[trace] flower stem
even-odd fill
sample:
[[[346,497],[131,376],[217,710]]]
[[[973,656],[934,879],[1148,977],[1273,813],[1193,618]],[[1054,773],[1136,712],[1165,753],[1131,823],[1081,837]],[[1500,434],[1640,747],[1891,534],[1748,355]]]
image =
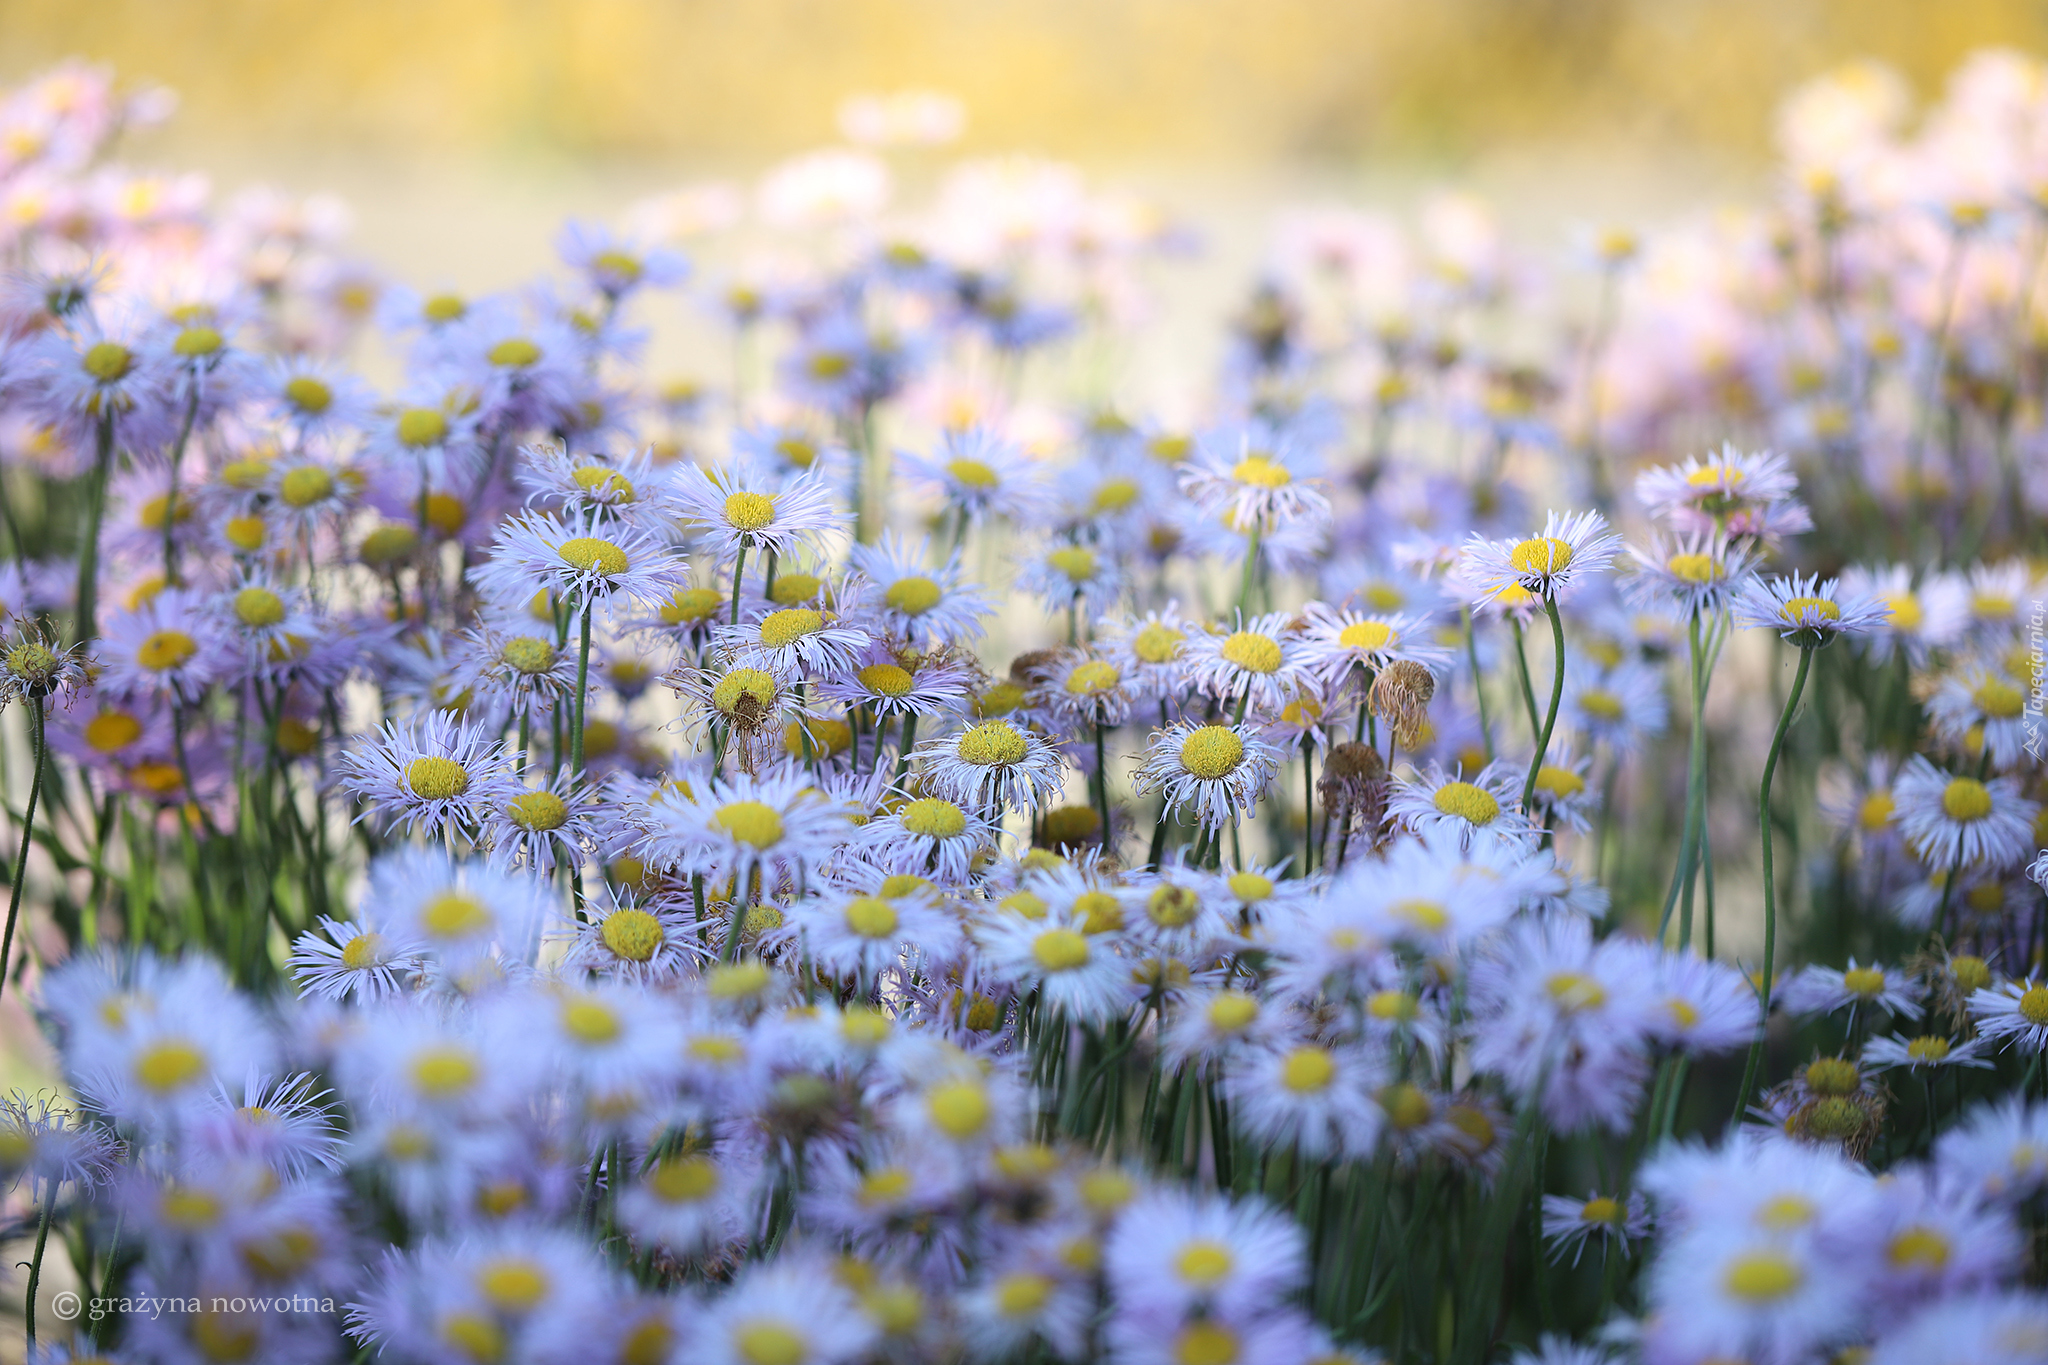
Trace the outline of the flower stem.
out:
[[[200,398],[199,386],[195,377],[178,436],[170,451],[168,482],[164,515],[163,542],[164,583],[166,587],[174,586],[177,580],[175,538],[179,472],[195,421]]]
[[[1105,727],[1099,720],[1095,727],[1096,787],[1101,821],[1101,830],[1098,846],[1098,853],[1105,856],[1113,851],[1111,828],[1111,811],[1108,790],[1108,777],[1105,754]]]
[[[1762,840],[1762,866],[1765,931],[1764,954],[1759,988],[1760,1012],[1756,1031],[1747,1060],[1731,1123],[1739,1123],[1747,1105],[1761,1061],[1770,1009],[1777,923],[1773,858],[1773,833],[1771,817],[1771,791],[1778,759],[1810,670],[1814,647],[1801,647],[1798,669],[1768,752],[1760,787],[1759,821]]]
[[[74,643],[84,643],[96,635],[96,606],[99,534],[104,508],[105,490],[114,450],[112,417],[104,414],[97,424],[95,461],[86,487],[86,516],[80,551]]]
[[[1254,576],[1256,568],[1262,532],[1262,519],[1255,519],[1247,542],[1241,580],[1240,597],[1238,606],[1240,623],[1248,616]]]
[[[584,740],[587,681],[592,640],[592,620],[594,609],[593,604],[585,606],[581,622],[576,694],[569,740],[571,768],[572,774],[580,778],[584,764]]]
[[[48,1182],[47,1191],[40,1213],[37,1236],[30,1263],[25,1299],[25,1334],[27,1346],[33,1348],[36,1340],[35,1303],[58,1184],[54,1179]]]
[[[733,577],[730,622],[734,627],[739,624],[742,577],[747,554],[747,543],[743,539],[738,548]]]
[[[1522,806],[1525,813],[1533,809],[1533,797],[1561,702],[1565,669],[1565,647],[1561,621],[1554,596],[1546,595],[1544,600],[1552,631],[1555,657],[1553,683],[1547,714],[1543,720],[1522,796]]]
[[[1687,912],[1681,922],[1680,942],[1688,945],[1691,940],[1690,890],[1699,853],[1699,837],[1704,821],[1705,759],[1703,662],[1699,618],[1695,613],[1690,622],[1689,650],[1692,711],[1692,730],[1689,742],[1688,772],[1680,852],[1660,919],[1658,940],[1662,941],[1682,892],[1687,893]]]
[[[10,889],[10,903],[3,936],[0,936],[0,991],[4,989],[18,917],[27,860],[32,840],[33,824],[42,785],[43,772],[46,760],[44,749],[45,735],[43,697],[31,695],[31,735],[33,746],[33,764],[31,785],[23,820],[22,835]]]
[[[1485,690],[1477,656],[1474,618],[1469,606],[1461,607],[1461,613],[1466,653],[1471,670],[1486,759],[1490,763],[1494,757],[1494,745]]]

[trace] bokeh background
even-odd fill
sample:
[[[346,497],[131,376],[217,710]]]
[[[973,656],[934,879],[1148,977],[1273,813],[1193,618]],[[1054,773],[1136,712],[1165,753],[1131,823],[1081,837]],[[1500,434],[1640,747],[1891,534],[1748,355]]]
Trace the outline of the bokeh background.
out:
[[[207,171],[220,190],[261,182],[300,192],[331,188],[352,204],[357,247],[401,275],[477,288],[501,285],[546,261],[553,226],[566,214],[603,215],[644,194],[709,175],[735,176],[834,139],[834,109],[847,94],[917,85],[957,94],[969,108],[963,152],[1025,151],[1062,158],[1146,192],[1203,229],[1217,283],[1250,268],[1270,206],[1288,198],[1341,196],[1398,203],[1449,180],[1492,198],[1508,221],[1556,231],[1583,220],[1658,218],[1761,189],[1768,178],[1773,106],[1790,85],[1855,57],[1879,58],[1930,95],[1964,52],[1988,44],[2048,48],[2048,8],[2034,0],[978,0],[100,0],[0,0],[0,77],[14,79],[70,55],[113,63],[125,78],[161,82],[183,97],[176,118],[130,145],[132,159]]]

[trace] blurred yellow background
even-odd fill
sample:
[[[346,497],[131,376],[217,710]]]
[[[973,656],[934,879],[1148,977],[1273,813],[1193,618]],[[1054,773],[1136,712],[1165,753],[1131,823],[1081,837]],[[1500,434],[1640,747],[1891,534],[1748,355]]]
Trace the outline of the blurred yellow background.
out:
[[[179,147],[239,146],[277,156],[328,150],[620,157],[772,155],[828,139],[836,102],[853,91],[920,84],[959,93],[970,105],[969,148],[1021,148],[1090,161],[1393,157],[1453,161],[1505,144],[1557,140],[1717,153],[1751,163],[1766,152],[1771,104],[1788,85],[1853,55],[1891,61],[1926,92],[1967,49],[1993,42],[2040,48],[2048,37],[2048,9],[2036,0],[724,0],[7,0],[0,4],[1,73],[14,78],[54,59],[80,54],[177,88],[186,101],[171,141]]]

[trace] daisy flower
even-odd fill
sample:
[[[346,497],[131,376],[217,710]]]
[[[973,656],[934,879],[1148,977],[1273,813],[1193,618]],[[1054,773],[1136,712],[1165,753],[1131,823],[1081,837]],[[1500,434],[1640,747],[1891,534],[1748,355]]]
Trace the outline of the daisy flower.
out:
[[[695,795],[675,792],[650,807],[650,827],[637,846],[649,865],[736,879],[744,892],[759,873],[761,898],[770,895],[784,880],[800,886],[812,880],[852,824],[844,808],[813,787],[800,767],[785,766],[763,774],[705,779]]]
[[[1987,1200],[2008,1206],[2017,1206],[2048,1185],[2048,1106],[2027,1103],[2023,1098],[2011,1097],[1967,1111],[1959,1125],[1940,1135],[1935,1148],[1933,1165],[1937,1175]]]
[[[619,1222],[640,1237],[677,1255],[691,1255],[732,1242],[745,1232],[747,1211],[757,1191],[760,1171],[743,1144],[735,1142],[712,1148],[649,1156],[635,1178],[619,1192]]]
[[[817,695],[852,710],[863,707],[881,719],[901,715],[928,716],[965,707],[970,679],[968,668],[949,652],[920,653],[912,649],[894,650],[885,639],[871,638],[849,669],[819,686]]]
[[[2048,1309],[2034,1293],[1986,1288],[1937,1299],[1917,1309],[1900,1325],[1881,1334],[1868,1355],[1868,1365],[1970,1365],[1978,1361],[1999,1360],[2018,1365],[2048,1365]]]
[[[1704,1360],[1717,1357],[1788,1364],[1817,1357],[1854,1334],[1863,1316],[1850,1270],[1838,1257],[1827,1255],[1814,1239],[1790,1239],[1744,1228],[1696,1233],[1670,1241],[1651,1266],[1646,1300],[1653,1317],[1645,1344],[1646,1354],[1657,1359]]]
[[[1562,1261],[1566,1251],[1570,1251],[1572,1265],[1577,1266],[1589,1242],[1611,1243],[1625,1256],[1630,1254],[1631,1244],[1643,1240],[1652,1226],[1646,1197],[1639,1192],[1630,1193],[1625,1200],[1595,1192],[1582,1199],[1568,1196],[1544,1195],[1542,1201],[1542,1236],[1550,1245],[1553,1260]]]
[[[1087,915],[1070,910],[1034,919],[1003,910],[978,921],[972,932],[978,958],[1001,979],[1037,992],[1041,1001],[1072,1023],[1099,1024],[1124,1016],[1136,994],[1129,963],[1114,948],[1114,935],[1088,933]]]
[[[1894,818],[1906,838],[1930,866],[1945,867],[1955,860],[1966,867],[2000,870],[2015,866],[2036,849],[2034,822],[2040,811],[2039,804],[2021,797],[2018,779],[2003,776],[1986,781],[1946,773],[1918,754],[1911,757],[1893,784]]]
[[[1307,456],[1283,439],[1273,439],[1270,434],[1241,429],[1214,433],[1197,440],[1194,459],[1177,467],[1180,489],[1209,515],[1228,514],[1234,524],[1270,530],[1301,518],[1329,512],[1330,504],[1317,479],[1304,477],[1300,468]]]
[[[1169,810],[1189,816],[1213,832],[1249,813],[1269,786],[1280,762],[1278,751],[1258,737],[1256,727],[1175,723],[1152,734],[1133,782],[1139,795],[1158,792]]]
[[[1047,541],[1026,558],[1016,578],[1017,589],[1038,596],[1050,613],[1086,605],[1092,613],[1098,614],[1113,606],[1124,590],[1123,574],[1115,558],[1104,550],[1083,545]]]
[[[980,526],[997,513],[1016,523],[1033,523],[1050,509],[1052,494],[1039,467],[1017,446],[986,429],[977,427],[946,432],[930,456],[899,450],[900,468],[913,487],[943,500],[944,512],[962,518],[967,526]]]
[[[301,993],[332,1000],[374,1000],[398,995],[402,978],[417,965],[387,936],[361,922],[341,922],[322,915],[317,930],[308,930],[294,940],[287,966]]]
[[[1523,780],[1504,759],[1488,765],[1470,779],[1449,776],[1435,763],[1412,780],[1395,780],[1388,798],[1388,816],[1422,834],[1439,828],[1453,833],[1463,846],[1470,847],[1475,836],[1518,842],[1532,842],[1539,830],[1530,817],[1519,809],[1520,789]]]
[[[556,646],[548,629],[522,629],[523,623],[509,618],[497,621],[486,619],[456,639],[452,652],[452,681],[482,703],[506,703],[515,715],[545,712],[576,686],[577,656]]]
[[[862,855],[887,871],[928,877],[942,885],[956,885],[966,882],[976,856],[992,846],[998,833],[997,827],[953,802],[939,797],[919,797],[907,801],[857,828],[852,844]]]
[[[600,841],[600,822],[608,813],[586,785],[564,767],[555,771],[539,788],[523,789],[504,803],[482,827],[483,842],[491,849],[491,859],[502,867],[523,866],[542,878],[550,877],[559,864],[577,870]]]
[[[321,625],[308,609],[302,591],[276,582],[263,573],[245,569],[233,585],[210,599],[206,604],[228,649],[242,657],[245,675],[268,678],[290,671],[304,653],[306,643],[322,633]]]
[[[1257,995],[1244,990],[1223,989],[1191,993],[1180,1002],[1160,1036],[1161,1053],[1170,1067],[1198,1066],[1212,1062],[1224,1064],[1226,1070],[1243,1052],[1270,1047],[1280,1024],[1275,1010],[1268,1009]]]
[[[800,680],[811,674],[831,675],[850,671],[870,637],[864,630],[833,623],[841,619],[813,607],[791,607],[770,611],[756,620],[721,628],[715,637],[741,664],[764,668],[787,680]]]
[[[106,992],[89,1047],[80,1047],[76,1029],[66,1055],[78,1095],[119,1122],[152,1125],[195,1113],[209,1105],[217,1083],[269,1071],[274,1052],[273,1036],[246,998],[232,988],[218,967],[203,958],[191,957],[178,962],[137,964],[130,989]],[[73,959],[80,984],[105,974],[104,964],[92,959]],[[54,973],[47,997],[60,1000],[69,991],[55,979]]]
[[[202,596],[182,589],[166,589],[132,610],[112,612],[106,620],[97,652],[107,689],[133,695],[167,698],[176,705],[193,703],[225,670],[230,660],[227,645]]]
[[[1175,700],[1187,672],[1186,644],[1197,628],[1182,616],[1176,602],[1166,607],[1133,619],[1103,621],[1098,630],[1098,644],[1105,656],[1116,663],[1135,699]]]
[[[676,518],[679,505],[670,490],[670,472],[656,467],[650,451],[640,451],[617,459],[593,455],[578,457],[557,445],[544,443],[520,447],[523,463],[518,470],[519,481],[528,489],[528,501],[549,514],[595,527],[611,521],[630,521],[655,534],[666,532]]]
[[[1621,543],[1621,536],[1608,532],[1605,518],[1593,511],[1562,515],[1551,511],[1540,534],[1518,541],[1489,541],[1474,534],[1463,546],[1459,570],[1475,606],[1498,602],[1504,590],[1513,587],[1540,598],[1555,598],[1570,592],[1608,567]]]
[[[405,721],[392,720],[337,758],[342,789],[363,803],[357,819],[377,818],[385,830],[416,831],[430,841],[460,833],[475,833],[522,790],[508,770],[509,757],[494,730],[446,711],[433,711]]]
[[[402,848],[372,863],[366,904],[377,906],[376,919],[390,939],[388,950],[423,956],[443,981],[461,986],[470,974],[492,962],[531,963],[552,905],[548,885],[532,875],[504,871],[477,860],[457,861],[435,848]]]
[[[2030,977],[1974,990],[1968,998],[1968,1010],[1982,1037],[1991,1040],[2003,1040],[2003,1047],[2017,1047],[2026,1052],[2040,1053],[2048,1050],[2048,987],[2037,983]]]
[[[1690,951],[1666,952],[1654,945],[1644,945],[1642,952],[1653,975],[1662,1010],[1651,1012],[1646,1023],[1647,1032],[1664,1044],[1697,1056],[1745,1047],[1754,1036],[1758,1007],[1756,990],[1739,970],[1727,964],[1698,957]]]
[[[1402,614],[1369,615],[1354,611],[1340,611],[1316,602],[1303,609],[1307,624],[1298,651],[1303,666],[1321,678],[1326,686],[1333,689],[1356,677],[1357,671],[1378,672],[1397,660],[1407,660],[1427,666],[1434,674],[1449,671],[1451,652],[1430,640],[1428,617]]]
[[[1785,457],[1769,452],[1743,453],[1728,442],[1719,453],[1706,458],[1688,457],[1682,464],[1653,467],[1638,475],[1635,490],[1639,504],[1654,516],[1671,521],[1684,530],[1705,531],[1732,529],[1731,520],[1788,500],[1797,491],[1797,479]]]
[[[1624,590],[1637,604],[1674,609],[1681,619],[1711,616],[1723,609],[1755,569],[1754,556],[1715,535],[1694,535],[1674,541],[1655,535],[1647,547],[1628,546],[1628,552],[1635,564],[1635,572],[1624,581]]]
[[[1776,630],[1786,640],[1804,649],[1823,647],[1844,635],[1860,637],[1880,628],[1888,610],[1873,600],[1843,592],[1837,580],[1795,574],[1787,578],[1752,577],[1741,586],[1732,603],[1734,620],[1748,628]]]
[[[935,648],[979,638],[985,633],[981,620],[995,610],[975,587],[962,582],[959,548],[938,568],[927,567],[929,540],[913,546],[894,531],[887,532],[873,545],[855,545],[849,552],[849,567],[856,576],[841,606],[844,614],[879,633]]]
[[[1903,973],[1890,972],[1881,965],[1862,965],[1852,956],[1846,968],[1836,969],[1816,964],[1804,968],[1772,996],[1786,1011],[1797,1014],[1824,1015],[1843,1009],[1882,1009],[1899,1018],[1918,1021],[1922,1014],[1915,980]]]
[[[1309,1160],[1363,1159],[1375,1149],[1386,1114],[1372,1096],[1387,1078],[1370,1053],[1352,1044],[1327,1045],[1304,1040],[1252,1054],[1226,1077],[1225,1088],[1234,1121],[1256,1142],[1293,1147]]]
[[[1884,619],[1859,643],[1873,660],[1889,662],[1895,652],[1902,652],[1913,667],[1924,666],[1933,650],[1951,645],[1963,634],[1969,623],[1969,593],[1960,580],[1948,575],[1933,575],[1916,589],[1911,566],[1896,564],[1879,568],[1851,567],[1843,573],[1841,584],[1844,594],[1870,599],[1885,609]]]
[[[1089,1322],[1096,1310],[1094,1294],[1084,1283],[1054,1276],[1036,1268],[1022,1267],[992,1274],[984,1282],[966,1287],[957,1297],[956,1308],[971,1359],[1006,1359],[1021,1356],[1038,1340],[1058,1359],[1079,1359],[1084,1353]]]
[[[594,520],[584,513],[567,520],[540,513],[525,513],[500,525],[485,564],[470,571],[470,578],[484,595],[501,605],[517,608],[544,592],[579,615],[600,602],[624,600],[650,606],[667,600],[688,583],[686,563],[647,531],[626,522]]]
[[[1219,701],[1264,713],[1276,712],[1310,685],[1312,674],[1298,642],[1286,632],[1291,620],[1285,613],[1271,613],[1240,622],[1238,629],[1227,634],[1203,632],[1190,636],[1182,652],[1190,682]]]
[[[1264,1312],[1299,1289],[1307,1277],[1307,1250],[1302,1229],[1290,1217],[1256,1199],[1232,1201],[1215,1194],[1198,1195],[1179,1190],[1159,1190],[1139,1197],[1121,1212],[1104,1249],[1104,1270],[1120,1311],[1176,1317],[1199,1309],[1227,1316]]]
[[[2032,602],[2041,595],[2031,568],[2023,559],[2011,559],[1997,563],[1972,566],[1968,575],[1968,593],[1969,633],[1980,640],[1996,644],[2010,639],[2019,629],[2021,605]]]
[[[673,487],[681,521],[692,530],[700,543],[724,560],[732,560],[743,550],[758,550],[787,558],[802,547],[821,551],[827,538],[846,529],[847,521],[818,471],[784,479],[741,457],[717,468],[694,465],[679,475]]]
[[[921,743],[911,756],[918,765],[925,791],[976,811],[998,807],[1033,811],[1057,797],[1063,782],[1059,754],[1037,733],[1001,719],[987,719],[940,739]]]
[[[1087,649],[1072,647],[1058,651],[1042,670],[1038,693],[1055,718],[1075,733],[1085,735],[1098,726],[1114,728],[1129,718],[1133,699],[1125,685],[1120,665]]]
[[[1977,665],[1944,675],[1927,705],[1932,728],[1942,740],[1961,749],[1987,751],[1994,766],[2007,769],[2019,763],[2021,755],[2028,752],[2027,688],[1996,670]]]
[[[1589,831],[1588,815],[1599,808],[1601,793],[1588,782],[1591,763],[1590,755],[1574,758],[1560,747],[1552,750],[1538,769],[1534,791],[1535,816],[1544,818],[1546,827],[1553,830],[1568,829],[1581,833]]]
[[[1592,669],[1574,660],[1567,667],[1566,685],[1560,712],[1560,724],[1589,745],[1605,742],[1613,755],[1632,753],[1641,741],[1664,733],[1669,717],[1664,675],[1646,664],[1624,663],[1610,669]]]
[[[658,900],[641,903],[635,891],[607,885],[586,904],[588,923],[575,925],[564,959],[565,966],[646,984],[675,980],[709,953],[682,908],[663,904]]]
[[[802,952],[821,969],[840,977],[856,977],[871,983],[886,969],[896,966],[906,955],[940,961],[953,957],[961,936],[958,923],[930,893],[887,894],[889,886],[866,892],[834,892],[794,904],[777,938],[801,944]]]
[[[1863,1050],[1860,1064],[1867,1070],[1876,1071],[1903,1066],[1912,1071],[1931,1071],[1950,1066],[1990,1068],[1993,1064],[1979,1056],[1986,1040],[1979,1038],[1962,1041],[1935,1034],[1907,1038],[1903,1035],[1872,1039]]]

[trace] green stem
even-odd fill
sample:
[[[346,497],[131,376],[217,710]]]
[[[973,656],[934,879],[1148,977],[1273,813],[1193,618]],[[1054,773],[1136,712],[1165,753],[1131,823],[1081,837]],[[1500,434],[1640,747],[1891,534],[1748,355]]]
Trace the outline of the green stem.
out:
[[[1509,622],[1514,643],[1520,689],[1528,722],[1533,736],[1539,728],[1538,716],[1526,654],[1523,631],[1520,622],[1510,617]]]
[[[1797,673],[1777,726],[1763,772],[1760,789],[1759,822],[1762,841],[1762,867],[1765,926],[1764,954],[1759,992],[1760,1004],[1759,1018],[1730,1124],[1739,1124],[1746,1109],[1761,1061],[1771,1004],[1777,918],[1773,856],[1773,832],[1771,814],[1771,791],[1777,762],[1810,670],[1814,647],[1802,645]]]
[[[44,702],[41,696],[32,695],[30,699],[32,721],[33,765],[30,791],[23,819],[22,836],[10,889],[10,902],[4,933],[0,938],[0,991],[4,991],[21,900],[26,864],[32,840],[33,823],[41,790],[45,763],[44,744]]]
[[[80,551],[74,643],[83,643],[96,637],[96,606],[99,534],[103,515],[106,485],[114,452],[112,416],[103,415],[97,424],[95,461],[86,487],[86,517]]]
[[[1547,713],[1542,723],[1522,797],[1522,806],[1525,813],[1533,811],[1533,797],[1561,703],[1565,672],[1565,651],[1562,624],[1554,596],[1545,595],[1544,604],[1552,629],[1555,658],[1553,684]]]
[[[747,542],[743,539],[738,548],[733,577],[730,622],[732,626],[737,626],[739,622],[741,598],[741,588],[744,566],[747,554]]]
[[[1692,711],[1692,731],[1689,741],[1687,792],[1679,856],[1660,919],[1658,940],[1662,942],[1682,892],[1689,893],[1698,852],[1699,831],[1703,823],[1705,739],[1703,718],[1704,690],[1702,679],[1703,664],[1699,617],[1695,613],[1690,622],[1689,650]],[[1688,893],[1687,913],[1681,923],[1681,942],[1689,944],[1691,939],[1690,897]]]
[[[595,605],[586,605],[581,619],[577,685],[569,738],[571,774],[580,779],[584,763],[584,737],[588,671],[592,640],[592,619]]]
[[[178,437],[172,447],[169,462],[169,477],[164,514],[163,547],[164,582],[167,588],[176,584],[176,551],[174,535],[178,498],[178,478],[182,462],[196,418],[200,397],[199,386],[195,375],[192,391],[186,407]]]
[[[1489,763],[1493,761],[1495,754],[1487,700],[1477,656],[1474,618],[1469,606],[1463,606],[1461,612],[1465,646],[1473,680],[1478,714],[1482,730],[1486,758]]]
[[[40,1213],[37,1236],[30,1263],[25,1300],[25,1333],[27,1346],[33,1348],[36,1342],[35,1303],[50,1224],[57,1191],[57,1182],[53,1180],[48,1183],[46,1196]]]
[[[1248,617],[1252,587],[1256,569],[1262,533],[1262,519],[1255,519],[1247,540],[1238,607],[1240,623]]]
[[[1105,726],[1098,721],[1095,727],[1096,788],[1102,827],[1098,847],[1098,854],[1106,856],[1113,851],[1111,828],[1111,809],[1108,790],[1108,776],[1105,754]]]
[[[901,724],[900,754],[893,781],[900,785],[907,774],[911,760],[911,752],[914,745],[917,725],[916,714],[906,713]]]

